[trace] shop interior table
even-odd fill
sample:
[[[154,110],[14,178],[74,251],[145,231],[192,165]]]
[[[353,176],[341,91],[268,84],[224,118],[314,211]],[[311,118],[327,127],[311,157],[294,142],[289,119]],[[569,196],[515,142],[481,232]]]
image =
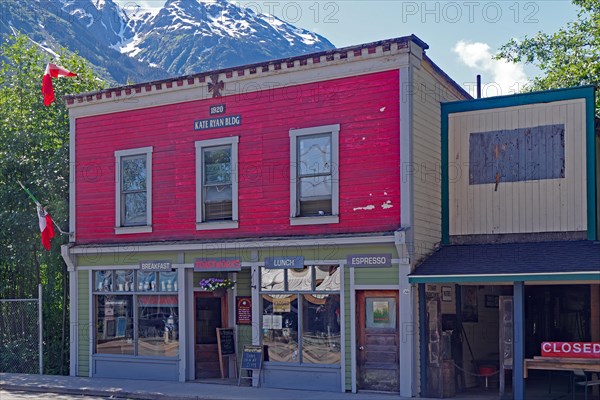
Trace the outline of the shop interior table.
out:
[[[539,370],[558,370],[556,371],[567,370],[572,371],[578,369],[588,372],[593,372],[600,373],[600,360],[596,358],[573,358],[551,357],[534,356],[532,359],[524,359],[524,378],[528,378],[528,370],[538,369]]]

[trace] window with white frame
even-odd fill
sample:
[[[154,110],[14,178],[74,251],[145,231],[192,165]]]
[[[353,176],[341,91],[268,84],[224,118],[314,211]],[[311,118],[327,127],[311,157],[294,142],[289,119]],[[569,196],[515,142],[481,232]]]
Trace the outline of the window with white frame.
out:
[[[117,354],[133,356],[168,357],[177,357],[179,353],[179,329],[178,274],[177,270],[163,271],[145,271],[129,269],[120,269],[116,270],[94,270],[93,292],[94,322],[94,354]]]
[[[266,346],[269,361],[279,363],[314,364],[341,364],[341,300],[340,296],[341,286],[340,269],[338,265],[319,265],[293,269],[275,269],[261,268],[260,282],[262,340],[262,344]]]
[[[152,147],[141,148],[115,151],[116,171],[116,226],[114,231],[118,234],[152,232],[152,225]]]
[[[340,124],[290,130],[290,148],[291,168],[290,191],[291,225],[339,223],[339,181],[338,176],[339,154],[339,136]]]
[[[197,197],[197,230],[238,228],[238,192],[237,175],[238,137],[225,138],[205,140],[196,142],[196,163],[197,179],[196,183]]]

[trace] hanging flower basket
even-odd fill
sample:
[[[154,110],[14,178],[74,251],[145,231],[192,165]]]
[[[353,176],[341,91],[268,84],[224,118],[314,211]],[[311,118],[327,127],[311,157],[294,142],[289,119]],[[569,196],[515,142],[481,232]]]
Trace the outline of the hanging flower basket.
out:
[[[199,287],[209,292],[212,292],[215,297],[222,297],[226,294],[227,290],[232,288],[236,285],[234,282],[226,278],[205,278],[200,280]]]

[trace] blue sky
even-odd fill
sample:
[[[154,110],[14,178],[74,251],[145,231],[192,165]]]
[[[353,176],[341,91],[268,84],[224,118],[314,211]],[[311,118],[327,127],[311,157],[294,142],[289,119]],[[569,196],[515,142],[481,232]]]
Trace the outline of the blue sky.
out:
[[[528,80],[540,72],[530,66],[509,64],[491,60],[491,55],[512,37],[519,38],[539,32],[554,32],[576,18],[577,9],[567,0],[523,1],[510,0],[488,1],[447,1],[361,0],[322,1],[308,0],[261,0],[255,1],[231,0],[241,6],[275,16],[294,25],[314,31],[329,39],[337,48],[390,38],[415,34],[429,45],[428,55],[449,75],[466,89],[473,88],[477,73],[482,75],[483,95],[490,96],[513,93]],[[145,7],[160,7],[165,0],[148,0],[136,2]],[[120,4],[132,2],[121,0]]]

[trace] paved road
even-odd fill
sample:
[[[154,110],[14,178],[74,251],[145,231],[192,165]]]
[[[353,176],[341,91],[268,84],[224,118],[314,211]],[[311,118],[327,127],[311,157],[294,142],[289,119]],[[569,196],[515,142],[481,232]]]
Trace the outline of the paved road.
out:
[[[117,399],[113,397],[98,397],[77,395],[46,393],[35,392],[13,391],[0,390],[0,400],[31,400],[35,399],[44,400],[98,400]]]

